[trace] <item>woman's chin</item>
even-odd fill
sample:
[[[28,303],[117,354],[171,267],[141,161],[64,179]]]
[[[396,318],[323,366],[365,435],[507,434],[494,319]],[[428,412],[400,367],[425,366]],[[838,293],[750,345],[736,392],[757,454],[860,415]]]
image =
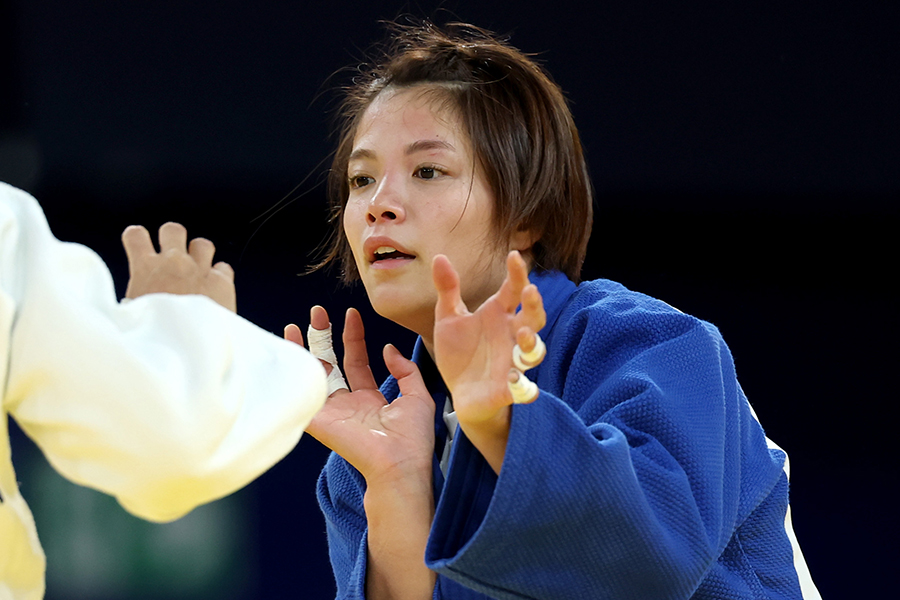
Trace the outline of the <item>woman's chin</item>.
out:
[[[384,293],[380,291],[373,294],[369,292],[369,299],[373,308],[377,314],[421,335],[423,334],[422,329],[433,328],[434,318],[434,311],[436,299],[425,297],[420,293],[411,292],[405,293]]]

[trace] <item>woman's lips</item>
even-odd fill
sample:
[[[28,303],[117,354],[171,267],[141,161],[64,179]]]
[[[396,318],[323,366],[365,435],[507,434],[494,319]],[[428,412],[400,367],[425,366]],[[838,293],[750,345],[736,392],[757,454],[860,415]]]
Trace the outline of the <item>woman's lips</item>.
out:
[[[371,267],[380,269],[387,268],[394,268],[407,264],[416,258],[416,255],[392,239],[386,236],[374,236],[364,241],[364,251]]]
[[[387,245],[383,245],[375,249],[372,255],[371,266],[377,269],[387,269],[400,267],[414,260],[415,256],[401,251],[393,246]]]

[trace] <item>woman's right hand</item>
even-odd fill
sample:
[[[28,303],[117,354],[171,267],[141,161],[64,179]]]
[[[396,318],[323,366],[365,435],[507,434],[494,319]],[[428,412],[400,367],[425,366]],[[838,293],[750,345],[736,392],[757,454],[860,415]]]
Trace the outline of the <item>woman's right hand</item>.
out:
[[[424,563],[425,548],[434,513],[434,499],[432,491],[432,465],[434,446],[434,402],[425,386],[417,366],[405,358],[391,344],[384,348],[384,360],[390,372],[398,381],[401,395],[389,404],[379,390],[370,369],[361,317],[354,308],[347,311],[343,333],[344,353],[343,368],[351,391],[340,389],[330,395],[325,405],[307,428],[307,432],[344,458],[365,477],[367,486],[364,499],[367,527],[366,596],[374,600],[401,597],[431,598],[436,576]],[[314,307],[311,312],[312,329],[328,329],[328,315],[322,307]],[[285,339],[302,344],[302,336],[295,324],[285,328]]]
[[[383,354],[386,367],[398,382],[401,395],[389,404],[381,393],[370,369],[362,320],[359,312],[352,308],[347,311],[343,334],[344,352],[343,369],[351,391],[338,390],[333,393],[308,427],[307,432],[353,465],[366,479],[369,486],[380,483],[387,484],[409,478],[426,478],[430,484],[434,443],[434,403],[415,364],[406,358],[392,345],[385,346]],[[311,325],[315,330],[328,329],[329,317],[324,308],[317,306],[311,310]],[[303,345],[303,338],[299,328],[292,324],[285,328],[284,339]],[[329,371],[332,365],[324,364]]]

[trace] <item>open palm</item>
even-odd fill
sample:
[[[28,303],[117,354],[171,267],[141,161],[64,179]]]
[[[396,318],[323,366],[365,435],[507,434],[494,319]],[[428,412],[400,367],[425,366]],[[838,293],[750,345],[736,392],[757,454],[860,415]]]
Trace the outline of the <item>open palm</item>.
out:
[[[375,477],[388,477],[407,470],[430,470],[434,444],[433,424],[434,404],[415,363],[405,358],[391,344],[384,348],[384,360],[391,374],[397,379],[402,395],[389,404],[381,393],[370,370],[361,317],[356,310],[350,309],[347,313],[343,335],[345,352],[343,367],[351,391],[341,390],[334,392],[307,428],[308,433],[341,456],[363,474],[367,481]],[[328,326],[327,314],[320,306],[313,310],[313,328],[324,329]],[[286,330],[285,338],[303,344],[298,329]]]

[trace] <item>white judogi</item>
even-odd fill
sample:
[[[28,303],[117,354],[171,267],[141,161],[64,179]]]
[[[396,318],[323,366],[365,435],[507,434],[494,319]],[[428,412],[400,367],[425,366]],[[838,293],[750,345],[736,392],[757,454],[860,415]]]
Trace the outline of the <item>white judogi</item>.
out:
[[[202,296],[147,295],[125,303],[117,303],[112,278],[100,258],[87,247],[55,240],[37,202],[25,192],[0,183],[0,427],[0,599],[33,600],[43,597],[45,560],[30,512],[18,490],[10,454],[7,417],[8,412],[43,451],[54,468],[72,481],[114,495],[130,513],[156,522],[177,519],[199,505],[230,494],[263,473],[293,448],[307,425],[326,399],[324,368],[308,352],[261,329]]]

